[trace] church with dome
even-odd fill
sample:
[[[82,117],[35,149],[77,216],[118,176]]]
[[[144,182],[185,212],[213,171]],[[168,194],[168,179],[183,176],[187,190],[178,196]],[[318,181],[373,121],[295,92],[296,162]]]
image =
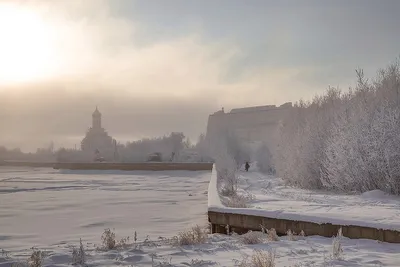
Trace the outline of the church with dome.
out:
[[[99,111],[97,107],[96,108],[92,115],[92,127],[89,128],[85,136],[81,142],[81,147],[82,151],[91,153],[95,154],[99,154],[108,158],[115,153],[116,143],[115,139],[110,136],[102,126],[101,119],[102,121],[102,115]]]

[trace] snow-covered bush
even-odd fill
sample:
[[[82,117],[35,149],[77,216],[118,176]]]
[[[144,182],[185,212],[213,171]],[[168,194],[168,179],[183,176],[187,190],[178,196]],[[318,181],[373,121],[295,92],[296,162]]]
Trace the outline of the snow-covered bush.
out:
[[[219,190],[220,188],[220,193],[224,196],[234,196],[237,194],[238,184],[238,180],[237,167],[235,161],[227,154],[217,157],[216,162],[217,177],[218,185]]]
[[[268,231],[268,229],[266,230],[267,236],[269,241],[278,241],[280,240],[277,234],[275,229],[273,228],[269,229]]]
[[[342,259],[343,255],[343,250],[341,242],[341,240],[343,237],[342,233],[342,229],[341,227],[338,231],[338,232],[337,236],[333,237],[332,246],[332,258],[335,259]]]
[[[251,244],[259,244],[263,243],[266,239],[266,235],[264,233],[256,231],[250,231],[246,233],[238,236],[238,239],[244,244],[250,245]]]
[[[101,249],[108,251],[106,250],[111,250],[116,249],[125,248],[129,245],[129,236],[127,237],[121,238],[118,242],[116,239],[116,234],[108,228],[109,229],[105,229],[101,237],[102,245]]]
[[[41,267],[43,264],[45,254],[41,250],[33,249],[32,253],[29,259],[28,260],[28,266],[31,267]]]
[[[111,250],[115,248],[116,248],[116,236],[114,232],[109,229],[105,229],[105,230],[101,237],[103,248],[107,250]]]
[[[200,244],[204,243],[207,241],[208,235],[207,230],[197,225],[190,229],[185,231],[180,232],[179,234],[172,239],[172,244],[175,246],[197,245]]]
[[[227,131],[223,131],[208,139],[208,150],[215,162],[218,179],[218,186],[220,193],[224,196],[233,196],[237,195],[238,177],[238,171],[242,164],[250,159],[250,150],[231,132]]]
[[[271,251],[266,251],[258,250],[252,255],[251,262],[252,263],[251,265],[255,267],[275,267],[275,252]]]
[[[304,231],[302,229],[301,231],[298,235],[290,229],[286,232],[287,239],[290,241],[295,241],[304,239],[305,235]]]
[[[290,228],[286,233],[286,235],[289,241],[294,241],[296,240],[295,236],[291,230]]]
[[[214,159],[217,173],[217,178],[218,186],[220,193],[224,196],[231,196],[236,195],[237,191],[238,181],[238,174],[237,172],[238,168],[237,163],[228,148],[228,143],[224,137],[220,136],[218,140],[214,140],[215,143],[209,144],[211,154]]]
[[[254,250],[253,255],[250,257],[246,255],[243,255],[241,260],[233,260],[234,262],[234,266],[239,267],[275,267],[275,252],[272,251]]]
[[[228,199],[225,201],[223,201],[225,206],[235,208],[249,208],[249,202],[252,200],[247,196],[242,194],[238,194],[237,191],[235,194],[229,195]],[[222,191],[222,194],[227,193],[227,192]]]
[[[277,234],[275,229],[273,228],[272,228],[268,230],[264,225],[260,225],[262,233],[265,234],[267,234],[267,237],[268,241],[278,241],[280,240]]]
[[[399,64],[396,63],[379,72],[375,82],[368,82],[361,70],[357,70],[358,80],[357,86],[346,93],[330,87],[324,95],[315,98],[308,103],[301,101],[295,104],[288,117],[284,119],[280,127],[280,138],[276,158],[276,167],[278,174],[288,183],[299,187],[315,189],[326,188],[350,192],[363,192],[376,189],[395,194],[400,194],[400,75]]]
[[[74,246],[72,253],[72,264],[75,265],[82,265],[86,263],[86,253],[84,247],[82,243],[82,241],[80,238],[80,244],[79,248],[75,248]]]

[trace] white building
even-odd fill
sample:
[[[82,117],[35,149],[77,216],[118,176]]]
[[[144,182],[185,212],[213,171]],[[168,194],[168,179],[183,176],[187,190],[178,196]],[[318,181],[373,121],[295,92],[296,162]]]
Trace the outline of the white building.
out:
[[[102,115],[99,111],[97,107],[96,108],[92,115],[92,127],[89,128],[86,134],[81,143],[81,147],[82,151],[93,153],[93,154],[98,153],[108,158],[113,157],[115,152],[115,145],[116,141],[110,136],[108,134],[104,128],[103,129],[101,123]]]

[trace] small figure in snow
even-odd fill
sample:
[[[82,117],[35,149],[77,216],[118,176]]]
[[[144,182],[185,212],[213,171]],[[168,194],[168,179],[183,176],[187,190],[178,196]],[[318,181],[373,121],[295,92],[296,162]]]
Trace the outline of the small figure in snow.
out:
[[[247,173],[250,167],[249,163],[247,162],[246,161],[245,168],[245,169]]]

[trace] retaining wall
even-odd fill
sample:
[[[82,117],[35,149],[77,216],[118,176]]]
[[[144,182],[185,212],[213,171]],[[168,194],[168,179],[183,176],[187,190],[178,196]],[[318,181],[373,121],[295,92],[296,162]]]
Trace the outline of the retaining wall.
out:
[[[212,233],[226,233],[225,226],[229,225],[231,230],[240,233],[246,232],[250,230],[255,231],[260,231],[262,226],[266,229],[274,228],[278,235],[285,235],[289,229],[299,234],[303,230],[308,235],[317,235],[327,237],[331,237],[337,234],[340,227],[344,236],[355,239],[372,239],[392,243],[400,243],[400,232],[391,230],[386,230],[350,225],[317,224],[311,222],[295,221],[257,216],[249,215],[224,213],[209,211],[208,214],[209,220],[212,225]]]

